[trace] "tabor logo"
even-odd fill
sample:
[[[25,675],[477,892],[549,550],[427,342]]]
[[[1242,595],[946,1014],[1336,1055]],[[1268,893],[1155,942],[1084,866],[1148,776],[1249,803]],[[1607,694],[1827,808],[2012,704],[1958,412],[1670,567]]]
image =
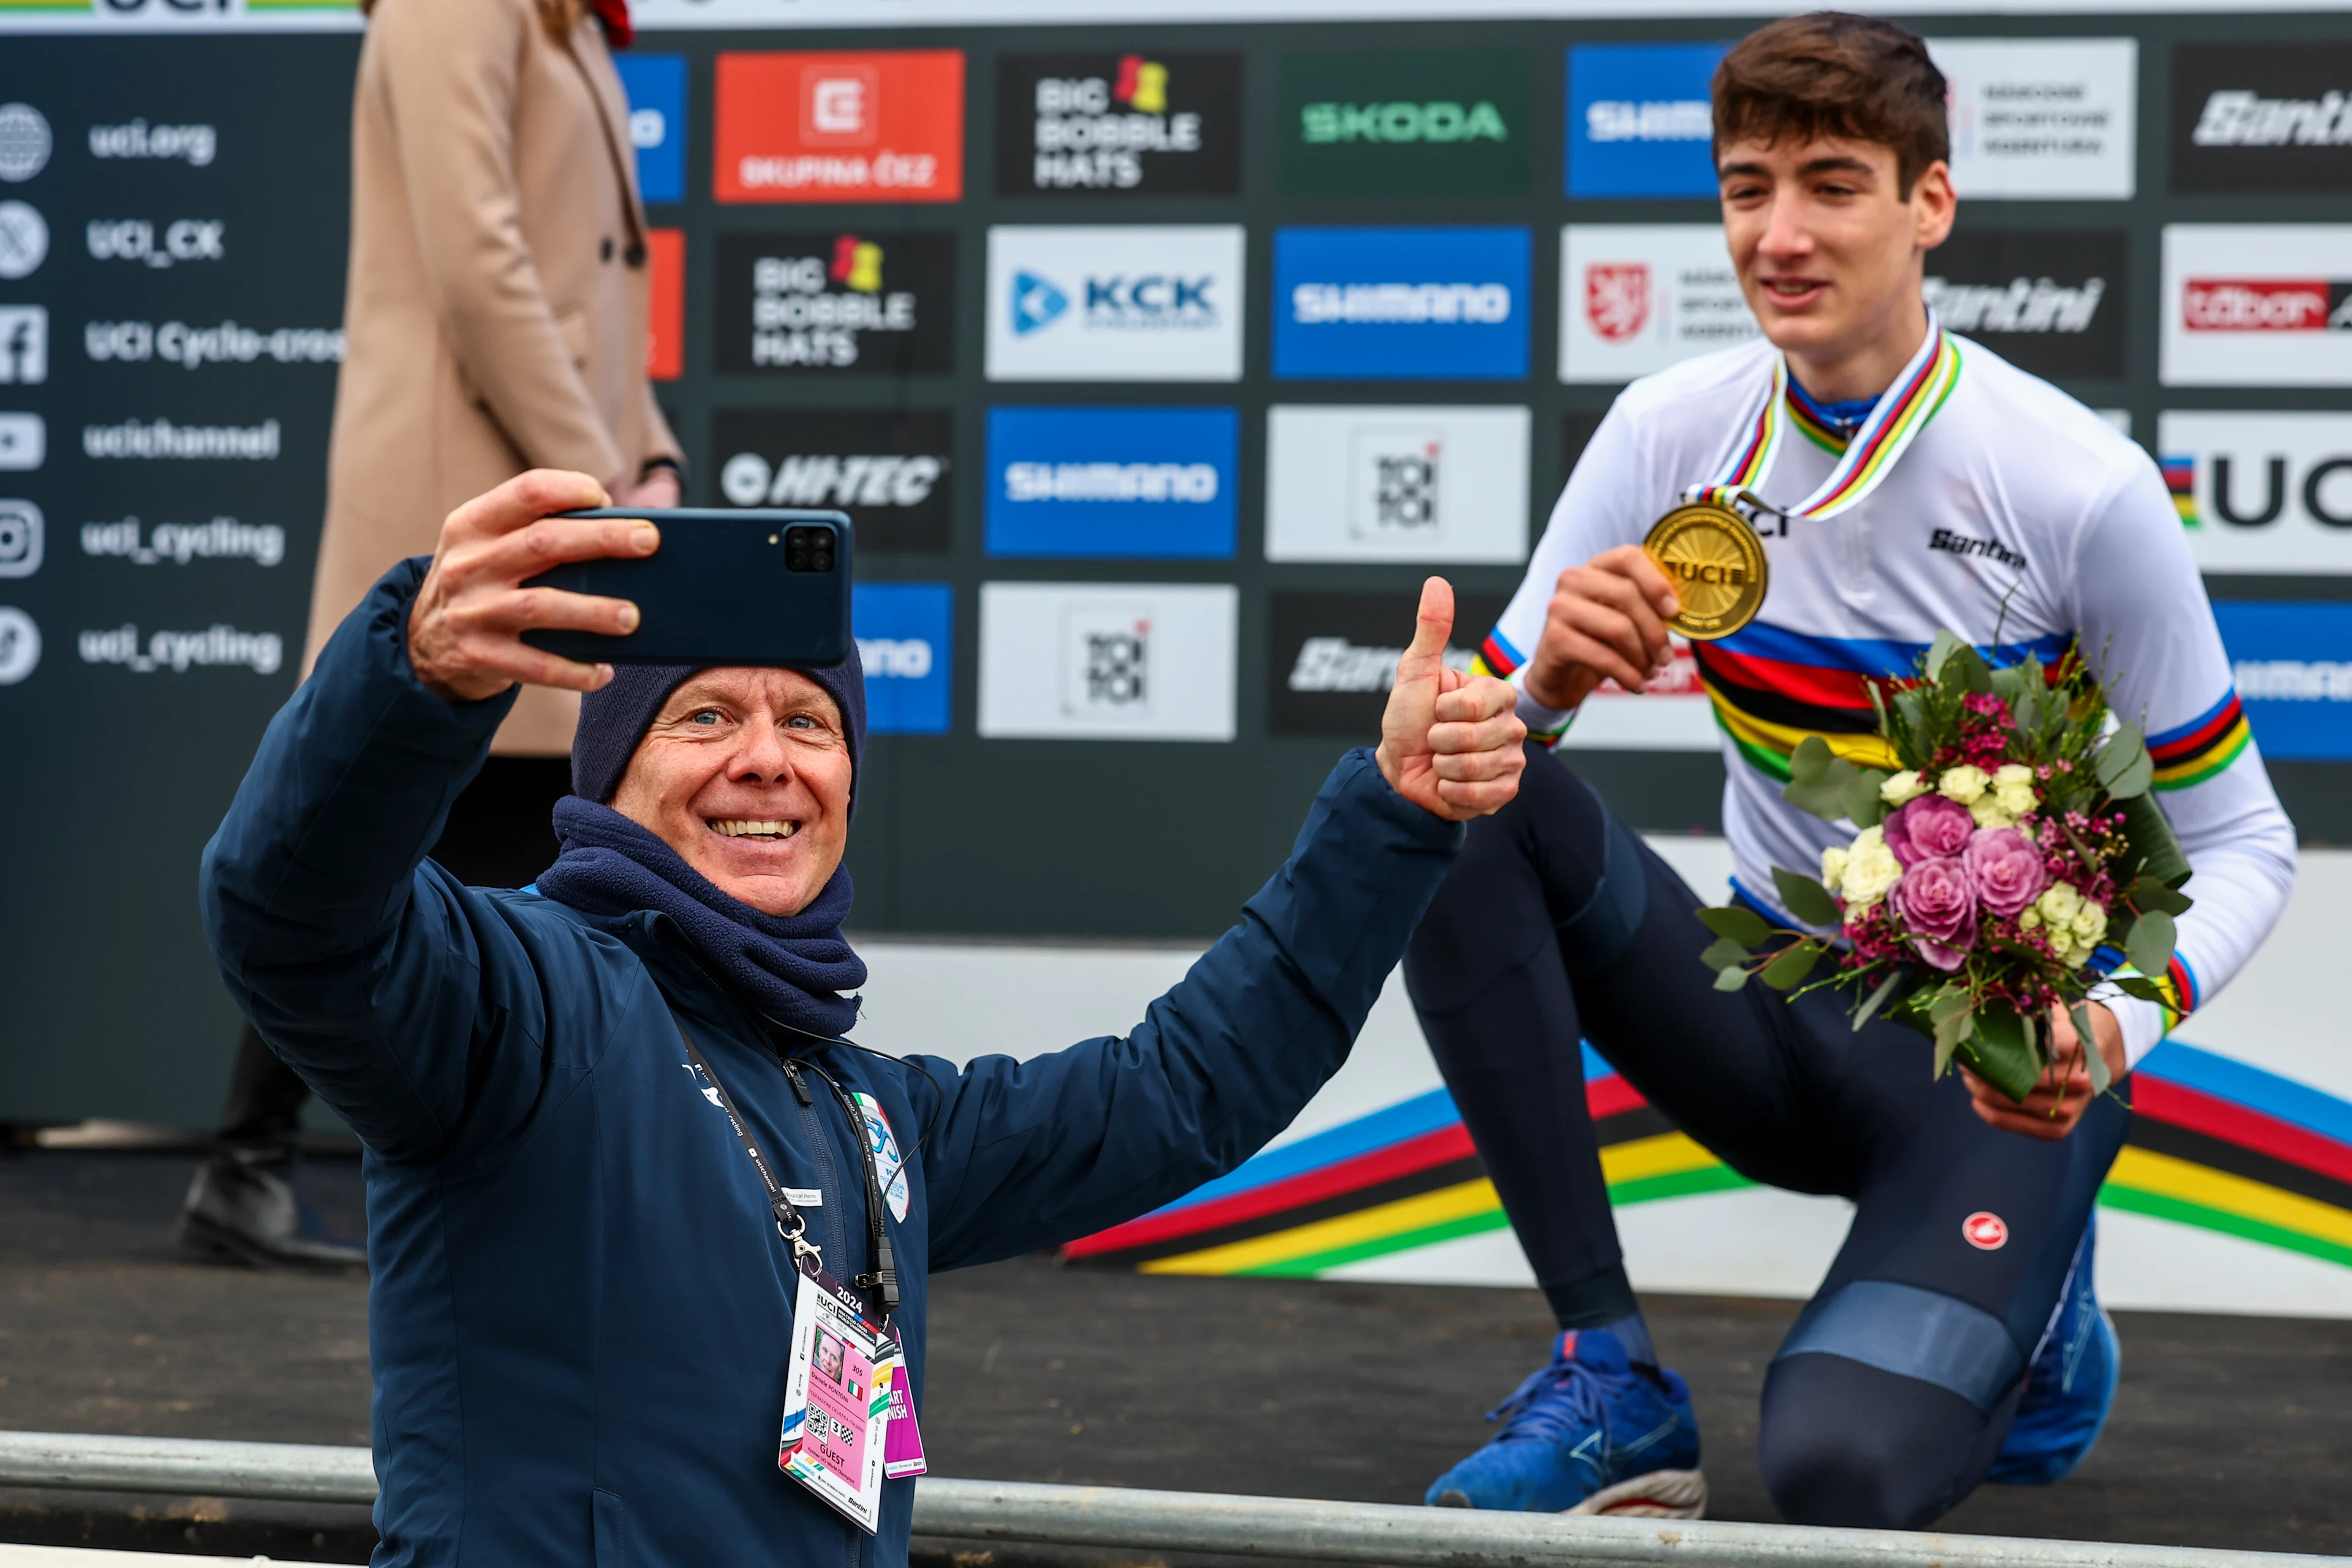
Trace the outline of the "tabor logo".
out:
[[[1270,561],[1371,561],[1515,563],[1524,558],[1527,538],[1529,413],[1524,407],[1334,405],[1277,405],[1269,412],[1266,552]]]
[[[1927,48],[1946,80],[1953,182],[1964,199],[2126,199],[2135,194],[2137,42],[2131,38],[1928,38]]]
[[[0,182],[14,184],[31,179],[45,168],[54,147],[48,121],[35,107],[20,102],[0,103]]]
[[[2175,49],[2171,184],[2176,191],[2233,194],[2245,191],[2321,194],[2340,191],[2352,177],[2352,47],[2341,42],[2314,40],[2260,44],[2198,44]]]
[[[40,414],[29,412],[0,413],[0,471],[29,471],[37,469],[44,464],[46,454],[46,422]]]
[[[984,737],[1226,741],[1234,738],[1236,589],[1229,584],[1081,584],[991,583],[982,584],[979,732]]]
[[[1409,592],[1380,594],[1276,593],[1272,599],[1265,687],[1269,728],[1275,734],[1354,737],[1376,736],[1397,664],[1412,635],[1418,595]],[[1455,628],[1444,659],[1453,668],[1468,669],[1479,639],[1505,608],[1507,595],[1491,594],[1457,595]]]
[[[630,50],[614,55],[613,62],[620,77],[629,107],[628,132],[640,197],[648,205],[673,203],[684,200],[687,111],[687,58],[681,54],[642,54]]]
[[[0,384],[37,384],[46,382],[47,372],[48,314],[45,307],[36,306],[0,306]]]
[[[1233,194],[1238,190],[1240,56],[1236,53],[1011,55],[999,58],[997,191],[1001,195],[1103,193]]]
[[[713,459],[722,497],[735,506],[836,509],[850,514],[859,552],[942,551],[951,543],[953,465],[950,416],[946,411],[805,412],[792,410],[720,410],[714,417]]]
[[[2213,412],[2166,412],[2159,417],[2158,439],[2161,467],[2200,568],[2206,573],[2352,574],[2352,415],[2337,413]]]
[[[2267,758],[2352,762],[2352,605],[2320,602],[2240,601],[2216,602],[2214,611],[2245,714]]]
[[[956,201],[961,195],[963,56],[961,50],[896,50],[864,53],[802,52],[721,53],[715,67],[714,194],[722,202],[862,202]]]
[[[1712,153],[1711,80],[1727,46],[1705,44],[1599,44],[1572,46],[1567,55],[1566,193],[1574,198],[1715,197],[1718,185]]]
[[[1244,231],[1237,226],[995,226],[990,234],[988,374],[992,380],[1238,380],[1240,373]]]
[[[860,583],[853,586],[853,627],[866,680],[867,726],[870,733],[945,733],[950,729],[953,589],[945,583]]]
[[[2126,236],[2121,231],[2005,230],[1957,235],[1928,256],[1923,292],[1947,329],[1968,335],[2027,370],[2044,376],[2116,378],[2125,374]]]
[[[39,662],[42,646],[38,626],[28,614],[14,606],[0,605],[0,686],[13,685],[20,682],[32,673]]]
[[[998,407],[989,414],[986,549],[992,555],[1230,558],[1235,551],[1238,416],[1232,408],[1091,408]]]
[[[30,577],[42,564],[44,551],[44,520],[40,509],[28,500],[0,500],[0,579]]]
[[[1531,170],[1528,132],[1532,122],[1528,58],[1521,52],[1508,50],[1394,50],[1290,54],[1282,61],[1281,185],[1286,192],[1424,193],[1524,191]]]
[[[1963,1237],[1972,1247],[1984,1251],[1998,1250],[2006,1245],[2010,1234],[2008,1226],[2000,1216],[1988,1211],[1979,1211],[1967,1216],[1960,1225]]]
[[[21,201],[0,202],[0,279],[12,280],[26,277],[39,268],[48,252],[49,236],[46,222],[37,209]]]
[[[1652,272],[1647,263],[1594,263],[1585,269],[1584,310],[1594,331],[1605,342],[1619,342],[1636,337],[1650,321],[1652,308]]]
[[[2160,338],[2160,380],[2168,385],[2352,385],[2352,225],[2168,225],[2163,238],[2165,311]]]
[[[1653,373],[1688,358],[1736,345],[1759,334],[1717,225],[1568,225],[1561,231],[1559,378],[1564,383],[1614,384]]]
[[[1530,239],[1526,228],[1285,228],[1276,235],[1273,369],[1278,379],[1518,379],[1526,374],[1528,334],[1524,303],[1528,279]]]
[[[903,234],[872,237],[855,231],[721,237],[718,357],[721,369],[731,372],[946,372],[953,369],[952,312],[956,240],[950,234]]]

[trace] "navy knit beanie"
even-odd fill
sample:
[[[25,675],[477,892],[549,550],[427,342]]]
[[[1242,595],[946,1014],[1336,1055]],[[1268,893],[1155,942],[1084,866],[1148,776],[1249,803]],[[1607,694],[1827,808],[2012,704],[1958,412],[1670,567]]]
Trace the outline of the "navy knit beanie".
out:
[[[640,741],[668,698],[688,679],[709,666],[668,665],[616,665],[614,679],[601,689],[583,695],[572,752],[572,779],[573,795],[600,805],[609,804]],[[855,810],[856,770],[861,762],[867,719],[862,667],[854,641],[846,661],[829,667],[793,667],[830,694],[840,710],[853,769],[851,807]]]

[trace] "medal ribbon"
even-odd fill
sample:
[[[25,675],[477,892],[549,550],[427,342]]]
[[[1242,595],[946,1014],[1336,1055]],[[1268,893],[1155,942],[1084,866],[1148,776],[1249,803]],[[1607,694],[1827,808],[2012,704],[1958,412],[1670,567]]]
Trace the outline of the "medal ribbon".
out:
[[[1785,354],[1775,354],[1771,389],[1745,439],[1713,482],[1686,489],[1685,502],[1723,506],[1752,517],[1758,510],[1792,518],[1831,518],[1861,503],[1881,484],[1948,396],[1959,376],[1960,358],[1955,341],[1942,331],[1931,309],[1927,337],[1847,446],[1830,475],[1811,495],[1791,508],[1775,508],[1754,494],[1751,488],[1769,472],[1788,426],[1789,368]]]

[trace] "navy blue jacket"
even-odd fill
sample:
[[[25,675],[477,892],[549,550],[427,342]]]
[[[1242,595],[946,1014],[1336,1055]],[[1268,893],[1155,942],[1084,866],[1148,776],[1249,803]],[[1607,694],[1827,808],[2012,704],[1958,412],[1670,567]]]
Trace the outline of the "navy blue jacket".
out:
[[[879,1540],[868,1540],[775,1467],[795,1278],[751,1163],[688,1068],[677,1023],[691,1029],[788,1185],[823,1189],[809,1228],[836,1276],[868,1268],[857,1136],[820,1084],[811,1107],[797,1104],[768,1041],[661,915],[593,918],[529,892],[467,889],[425,858],[453,799],[478,768],[512,697],[454,705],[423,689],[407,665],[403,636],[420,563],[392,573],[338,630],[310,677],[275,719],[202,867],[203,914],[226,983],[271,1045],[365,1140],[372,1276],[370,1311],[380,1564],[814,1565],[884,1568],[906,1563],[913,1482],[887,1482]],[[912,1166],[907,1218],[891,1222],[914,1395],[924,1388],[926,1274],[1037,1250],[1138,1215],[1225,1173],[1281,1131],[1338,1067],[1457,848],[1462,831],[1398,796],[1360,751],[1342,759],[1315,802],[1287,864],[1244,906],[1241,919],[1126,1038],[1102,1037],[1030,1060],[893,1061],[833,1047],[815,1055],[839,1080],[878,1100],[903,1149],[932,1129]]]

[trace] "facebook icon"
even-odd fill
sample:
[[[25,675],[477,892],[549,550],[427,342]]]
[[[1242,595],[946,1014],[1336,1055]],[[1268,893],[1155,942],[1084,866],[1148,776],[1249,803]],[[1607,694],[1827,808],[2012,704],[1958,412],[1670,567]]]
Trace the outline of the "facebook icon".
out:
[[[940,734],[950,729],[952,620],[952,585],[936,583],[860,583],[853,585],[853,629],[866,679],[868,731],[872,733]]]
[[[683,55],[638,55],[624,53],[614,58],[629,105],[628,134],[634,149],[640,197],[649,205],[683,201],[687,108],[687,61]]]

